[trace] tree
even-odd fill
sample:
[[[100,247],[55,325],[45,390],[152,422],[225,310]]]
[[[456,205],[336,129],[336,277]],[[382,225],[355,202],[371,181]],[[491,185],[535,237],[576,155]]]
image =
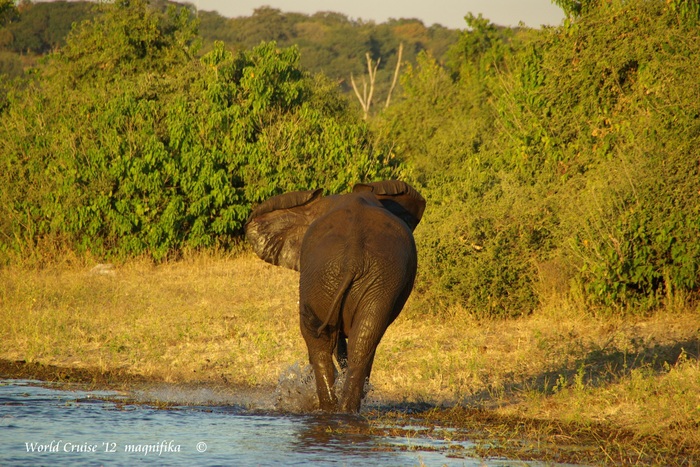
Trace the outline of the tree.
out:
[[[324,186],[337,193],[358,182],[397,177],[401,169],[384,148],[374,143],[368,129],[338,94],[337,86],[302,70],[297,48],[280,48],[273,41],[233,53],[220,42],[201,58],[194,57],[196,21],[189,9],[172,7],[165,13],[149,8],[144,0],[122,1],[105,6],[101,15],[74,28],[62,50],[52,54],[31,75],[32,79],[8,93],[8,105],[0,115],[0,252],[43,253],[42,245],[58,245],[62,248],[118,257],[146,254],[159,259],[190,249],[232,244],[240,233],[252,204],[282,192]]]
[[[603,0],[552,0],[552,2],[559,6],[564,12],[568,18],[576,18],[600,5]]]
[[[0,0],[0,27],[4,27],[11,21],[16,18],[18,12],[14,0]]]
[[[381,60],[379,57],[373,64],[369,51],[366,55],[367,67],[369,79],[369,89],[367,81],[364,76],[362,81],[363,85],[363,91],[361,95],[356,84],[354,78],[351,73],[351,81],[353,89],[363,111],[363,118],[366,120],[369,116],[375,89],[376,74]],[[393,78],[387,96],[384,107],[385,109],[390,105],[391,97],[397,83],[401,66],[401,61],[403,53],[403,43],[400,43],[396,66],[394,72]]]

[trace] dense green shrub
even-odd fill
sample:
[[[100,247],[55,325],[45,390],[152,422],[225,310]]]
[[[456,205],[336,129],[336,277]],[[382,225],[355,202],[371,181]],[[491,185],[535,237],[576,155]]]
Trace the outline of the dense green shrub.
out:
[[[399,44],[403,44],[403,59],[412,63],[419,52],[429,50],[438,58],[443,56],[458,35],[458,31],[438,25],[426,26],[417,19],[392,19],[384,23],[356,20],[339,13],[321,12],[311,15],[285,12],[265,6],[256,9],[250,17],[225,18],[216,12],[197,11],[203,53],[209,52],[217,41],[225,42],[228,48],[239,50],[252,48],[263,42],[275,41],[281,47],[297,46],[301,53],[300,64],[311,73],[322,72],[339,83],[344,92],[354,97],[350,82],[351,75],[358,77],[367,73],[365,54],[370,53],[373,60],[380,59],[375,86],[375,109],[386,100],[397,59]],[[100,9],[92,1],[58,1],[33,3],[28,0],[22,1],[19,8],[15,8],[13,0],[0,0],[0,52],[13,52],[6,56],[0,55],[0,73],[11,73],[13,77],[21,75],[22,69],[14,66],[20,55],[37,57],[65,44],[65,37],[73,23],[94,17]],[[175,3],[168,0],[149,0],[150,7],[165,12],[168,6]],[[195,5],[190,2],[186,6],[194,12]]]
[[[697,2],[637,2],[563,2],[569,17],[561,27],[532,31],[502,31],[480,18],[466,17],[470,28],[454,46],[449,71],[425,58],[405,76],[406,100],[384,114],[377,124],[396,141],[395,151],[412,165],[416,179],[426,192],[430,204],[417,237],[422,258],[419,286],[432,303],[460,303],[475,315],[513,316],[533,310],[548,293],[573,293],[592,308],[649,310],[671,297],[695,298],[700,288],[700,223],[698,141],[700,134],[700,74],[692,57],[700,56]]]
[[[647,309],[659,304],[662,297],[678,292],[685,294],[697,292],[700,260],[696,239],[700,226],[697,192],[697,142],[700,135],[700,105],[696,97],[700,91],[700,73],[690,59],[700,53],[697,24],[675,8],[675,2],[606,2],[581,12],[578,19],[555,31],[542,34],[532,53],[525,57],[515,77],[514,95],[501,100],[502,120],[507,124],[509,139],[518,143],[513,158],[530,167],[531,179],[548,180],[561,194],[557,206],[562,228],[556,235],[561,249],[578,271],[574,279],[590,303]]]
[[[534,189],[521,183],[506,168],[494,139],[497,114],[489,103],[493,98],[492,89],[497,80],[497,71],[510,47],[510,32],[501,33],[482,19],[469,17],[475,34],[479,37],[462,40],[456,46],[452,74],[427,55],[420,56],[416,67],[410,67],[404,77],[405,100],[387,111],[375,125],[390,134],[399,157],[410,161],[414,178],[427,195],[428,207],[416,235],[420,258],[418,288],[435,309],[442,310],[445,304],[459,302],[478,316],[514,316],[529,313],[538,303],[533,283],[536,278],[534,261],[547,239],[542,227],[542,216],[531,206]],[[477,49],[470,53],[467,49],[477,43]]]
[[[272,42],[233,55],[220,43],[200,60],[194,58],[196,25],[187,9],[171,9],[163,15],[147,7],[143,1],[124,1],[108,6],[104,15],[78,26],[68,38],[66,47],[51,56],[25,88],[10,92],[0,127],[3,172],[0,179],[2,249],[6,252],[27,252],[40,242],[52,241],[71,249],[115,256],[147,253],[158,259],[179,250],[232,242],[241,230],[252,204],[282,191],[322,187],[339,192],[356,182],[395,174],[396,167],[373,145],[366,126],[347,107],[332,84],[301,71],[296,48],[280,49]]]
[[[0,27],[4,27],[0,36],[0,47],[21,54],[43,54],[63,45],[73,23],[82,21],[93,15],[94,5],[88,2],[79,2],[57,1],[49,3],[43,3],[20,2],[19,8],[15,7],[13,1],[0,0]]]

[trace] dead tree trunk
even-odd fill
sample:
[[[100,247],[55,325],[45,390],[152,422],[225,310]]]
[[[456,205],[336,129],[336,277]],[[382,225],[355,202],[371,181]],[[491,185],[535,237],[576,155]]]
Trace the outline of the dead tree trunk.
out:
[[[373,66],[369,53],[366,53],[367,66],[369,77],[369,92],[367,88],[367,82],[364,75],[362,79],[363,83],[363,92],[361,96],[356,85],[353,75],[351,73],[351,82],[354,91],[362,107],[364,114],[364,120],[368,118],[373,95],[377,69],[381,60],[380,58]]]
[[[352,74],[351,75],[351,83],[356,96],[363,110],[363,117],[366,121],[369,117],[375,86],[376,74],[381,58],[374,63],[371,58],[369,53],[366,53],[366,57],[369,80],[369,89],[367,80],[363,75],[362,82],[362,92],[361,94]],[[391,97],[397,83],[402,61],[403,45],[401,42],[399,49],[396,67],[391,85],[384,107],[385,109],[390,105]]]
[[[403,43],[400,43],[397,62],[391,86],[386,100],[385,107],[387,109],[390,104],[391,96],[396,85],[398,79],[400,68],[402,61]]]

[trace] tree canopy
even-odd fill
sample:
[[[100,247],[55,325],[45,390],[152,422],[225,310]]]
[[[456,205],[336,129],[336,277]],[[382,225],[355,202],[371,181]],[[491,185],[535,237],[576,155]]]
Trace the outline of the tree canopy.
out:
[[[367,125],[355,120],[335,87],[322,77],[313,77],[300,67],[298,50],[269,42],[233,54],[219,42],[200,59],[196,57],[196,22],[189,9],[170,7],[165,13],[149,8],[143,0],[121,0],[106,6],[103,13],[76,26],[66,40],[66,45],[50,55],[24,84],[9,92],[0,130],[3,172],[0,214],[3,250],[20,254],[48,241],[83,251],[120,256],[147,254],[159,259],[184,249],[231,243],[241,231],[252,203],[284,191],[320,186],[337,191],[353,183],[396,174],[387,150],[373,144]]]

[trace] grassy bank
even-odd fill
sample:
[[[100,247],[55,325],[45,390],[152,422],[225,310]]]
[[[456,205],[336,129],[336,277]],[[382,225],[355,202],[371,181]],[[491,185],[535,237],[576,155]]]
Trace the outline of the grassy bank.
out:
[[[390,327],[377,352],[372,380],[375,397],[387,402],[459,403],[469,409],[485,409],[496,416],[559,423],[572,423],[580,427],[604,425],[627,432],[633,438],[655,439],[668,446],[685,446],[700,453],[700,314],[697,308],[666,309],[650,317],[593,317],[563,300],[554,300],[530,316],[515,320],[474,320],[457,307],[438,320],[427,314],[419,297],[413,297],[398,320]],[[105,372],[116,371],[167,382],[199,382],[273,386],[284,369],[297,362],[306,363],[306,351],[297,324],[297,273],[265,264],[248,253],[235,257],[195,256],[182,261],[156,266],[147,261],[135,261],[109,269],[99,269],[74,261],[39,270],[14,267],[0,270],[0,358]]]

